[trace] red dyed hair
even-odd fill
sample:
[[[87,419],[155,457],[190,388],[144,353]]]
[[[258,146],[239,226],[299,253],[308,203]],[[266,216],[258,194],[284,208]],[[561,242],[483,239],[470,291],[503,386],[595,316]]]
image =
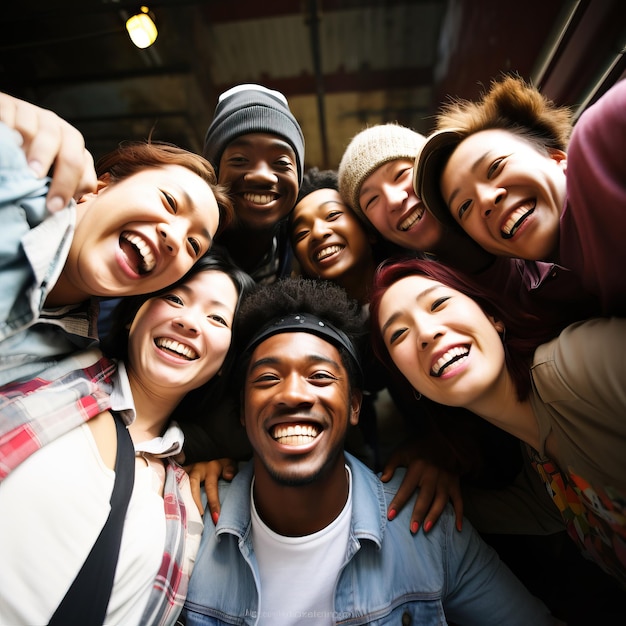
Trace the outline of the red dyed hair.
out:
[[[506,366],[516,387],[518,399],[523,400],[527,397],[531,386],[529,368],[535,348],[556,336],[554,330],[533,315],[519,311],[514,315],[504,307],[496,292],[478,284],[470,277],[437,261],[411,258],[400,260],[389,260],[379,266],[375,275],[370,304],[371,335],[374,353],[395,376],[403,376],[393,362],[381,335],[379,318],[381,299],[389,287],[403,278],[415,275],[420,275],[443,284],[473,299],[486,315],[490,315],[503,322],[506,329],[504,341]]]

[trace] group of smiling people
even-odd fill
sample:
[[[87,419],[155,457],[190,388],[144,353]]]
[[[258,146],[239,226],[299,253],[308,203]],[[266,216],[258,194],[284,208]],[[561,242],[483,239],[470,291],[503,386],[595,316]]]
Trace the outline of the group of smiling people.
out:
[[[494,84],[480,102],[452,102],[438,117],[438,130],[429,138],[419,154],[414,173],[414,188],[432,215],[451,228],[461,228],[485,250],[509,263],[512,258],[521,272],[504,283],[451,269],[431,260],[408,260],[384,266],[377,273],[370,303],[375,350],[379,357],[411,384],[416,391],[440,403],[465,408],[525,442],[528,455],[564,519],[569,534],[593,560],[623,584],[626,561],[624,426],[624,362],[626,282],[617,267],[622,256],[617,239],[624,233],[624,154],[626,83],[618,83],[582,115],[569,138],[568,110],[552,106],[535,90],[513,77]],[[548,292],[558,277],[520,285],[518,279],[541,264],[550,264],[569,274],[580,286],[559,306],[551,311],[523,305],[538,291]],[[571,310],[562,311],[566,301],[584,294],[593,315],[570,319]],[[523,292],[516,307],[511,282]]]
[[[626,231],[623,210],[626,200],[624,153],[626,82],[617,83],[573,125],[571,110],[555,105],[518,77],[509,76],[495,82],[479,101],[452,100],[439,112],[436,129],[428,138],[393,124],[369,127],[352,139],[339,166],[335,213],[326,210],[326,234],[319,209],[317,233],[311,216],[308,231],[301,227],[306,209],[298,204],[292,215],[295,251],[307,275],[333,279],[369,306],[373,350],[395,382],[439,405],[464,408],[522,442],[523,460],[541,481],[570,536],[588,557],[623,585],[626,580],[624,489],[626,485],[624,406],[626,373],[624,366],[626,280],[621,271],[620,239]],[[365,254],[350,272],[339,272],[326,256],[315,263],[312,254],[324,244],[337,243],[327,232],[354,232],[355,227],[335,227],[343,202],[361,222],[360,245],[373,235],[399,247],[378,266]],[[424,523],[424,507],[411,523]],[[308,261],[305,241],[310,241]]]
[[[256,86],[240,86],[221,96],[206,139],[205,158],[165,145],[128,144],[99,162],[94,182],[86,149],[72,128],[34,106],[0,95],[2,143],[2,212],[11,231],[1,252],[3,302],[0,498],[3,510],[21,510],[21,516],[1,516],[0,617],[7,623],[65,623],[90,607],[93,623],[173,623],[182,608],[202,528],[192,485],[204,479],[211,522],[220,519],[217,476],[233,477],[230,459],[199,466],[190,478],[179,464],[225,457],[238,460],[252,452],[238,416],[238,401],[229,384],[234,348],[231,341],[240,301],[257,288],[295,273],[336,283],[358,302],[369,325],[372,353],[361,354],[366,390],[379,391],[383,379],[417,412],[421,396],[436,405],[463,408],[522,442],[524,461],[544,483],[568,532],[586,554],[623,585],[626,581],[626,467],[624,459],[626,393],[624,360],[626,293],[618,242],[626,229],[621,211],[626,201],[626,82],[616,84],[573,125],[569,110],[555,106],[517,76],[496,81],[479,102],[453,101],[443,109],[429,138],[393,123],[366,128],[349,143],[336,173],[315,181],[316,171],[304,172],[304,137],[282,94]],[[423,472],[422,459],[405,457],[384,467],[382,478],[388,481],[399,463],[412,467],[385,512],[391,522],[419,485],[420,491],[410,518],[410,533],[429,533],[451,497],[458,531],[462,533],[461,494],[446,472]],[[121,297],[105,341],[97,344],[94,297]],[[81,575],[97,546],[120,553],[108,571]],[[114,501],[119,478],[130,467],[135,482],[122,509]],[[115,510],[125,518],[122,537],[99,539]],[[103,602],[85,601],[84,589],[109,589]],[[59,565],[63,535],[72,541],[72,556]],[[134,452],[123,467],[122,443],[128,431]],[[32,170],[46,170],[56,162],[49,188]],[[367,436],[375,443],[375,414]],[[37,584],[33,584],[32,562],[38,562]]]

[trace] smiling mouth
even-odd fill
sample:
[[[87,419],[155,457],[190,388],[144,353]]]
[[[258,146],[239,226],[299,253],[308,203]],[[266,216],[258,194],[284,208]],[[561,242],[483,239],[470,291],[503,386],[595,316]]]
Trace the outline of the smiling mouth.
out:
[[[344,247],[337,245],[333,245],[324,248],[317,253],[315,257],[316,261],[321,261],[331,256],[340,252]]]
[[[174,355],[190,361],[198,359],[198,354],[191,347],[170,338],[158,337],[155,341],[156,346],[162,350],[170,353]]]
[[[398,226],[399,230],[403,231],[407,231],[417,222],[423,217],[425,209],[423,207],[421,210],[418,208],[412,213]]]
[[[290,425],[278,425],[273,428],[271,432],[272,438],[280,444],[294,446],[305,445],[314,441],[321,432],[321,430],[316,424],[294,424]]]
[[[275,194],[263,193],[244,193],[243,196],[245,200],[253,204],[259,205],[263,206],[271,203],[279,197]]]
[[[446,370],[448,368],[453,365],[465,360],[469,354],[469,348],[467,347],[458,346],[450,349],[443,354],[432,367],[431,372],[431,376],[437,377],[441,377]]]
[[[134,260],[135,269],[138,274],[143,275],[150,273],[156,266],[156,259],[150,246],[144,238],[134,233],[125,231],[121,234],[119,242],[129,261]]]
[[[501,235],[503,239],[511,239],[522,224],[534,211],[534,205],[529,208],[525,206],[520,207],[513,212],[507,220],[501,230]]]

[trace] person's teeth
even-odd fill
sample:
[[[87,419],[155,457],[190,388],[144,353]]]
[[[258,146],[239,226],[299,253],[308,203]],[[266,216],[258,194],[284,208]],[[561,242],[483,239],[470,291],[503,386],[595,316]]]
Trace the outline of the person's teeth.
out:
[[[156,345],[161,348],[175,353],[189,360],[193,360],[198,358],[198,354],[191,347],[169,338],[158,338],[156,341]]]
[[[320,261],[338,252],[342,249],[341,246],[335,245],[324,248],[319,251],[316,256],[316,260]]]
[[[274,430],[273,437],[276,441],[284,445],[292,445],[294,446],[307,444],[313,441],[319,434],[319,430],[315,425],[307,424],[301,425],[277,426]]]
[[[153,270],[156,264],[156,260],[151,248],[145,240],[137,234],[125,232],[121,236],[134,247],[142,258],[142,265],[141,269],[142,273],[147,273]]]
[[[423,211],[417,210],[412,213],[400,224],[399,229],[403,231],[407,231],[411,228],[413,224],[420,220],[423,215]]]
[[[443,354],[432,367],[432,374],[435,376],[440,376],[445,368],[466,358],[470,351],[467,348],[458,346],[450,349]]]
[[[529,215],[534,211],[534,207],[529,208],[526,206],[518,208],[510,215],[502,229],[502,235],[506,238],[511,238],[515,233],[517,229],[528,215]]]
[[[268,204],[274,200],[274,195],[268,194],[264,194],[248,193],[244,195],[245,199],[250,202],[260,205],[264,205]]]

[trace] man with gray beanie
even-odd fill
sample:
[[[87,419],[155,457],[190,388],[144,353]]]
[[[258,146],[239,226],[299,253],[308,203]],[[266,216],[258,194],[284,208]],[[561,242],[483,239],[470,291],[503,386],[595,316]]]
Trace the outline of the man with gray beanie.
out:
[[[227,186],[235,209],[235,222],[217,235],[216,240],[228,250],[236,263],[258,282],[273,282],[276,278],[290,274],[292,257],[286,229],[286,218],[295,205],[304,167],[304,139],[301,128],[289,108],[287,100],[282,93],[256,84],[242,84],[228,90],[219,97],[213,120],[206,132],[204,154],[216,170],[219,183]]]

